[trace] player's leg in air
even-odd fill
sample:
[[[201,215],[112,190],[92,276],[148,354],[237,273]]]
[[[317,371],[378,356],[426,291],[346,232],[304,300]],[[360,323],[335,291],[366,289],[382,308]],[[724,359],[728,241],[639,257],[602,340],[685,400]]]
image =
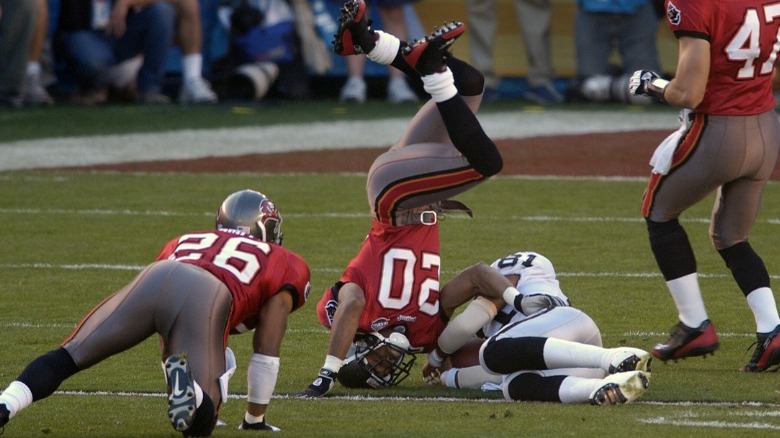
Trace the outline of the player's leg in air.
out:
[[[433,97],[418,112],[401,138],[391,149],[376,160],[369,171],[368,198],[378,220],[395,222],[395,215],[400,210],[408,210],[438,202],[463,192],[500,171],[503,164],[499,151],[484,131],[474,113],[478,109],[484,85],[484,78],[478,70],[449,54],[449,47],[466,29],[461,22],[446,23],[421,40],[407,43],[387,33],[372,29],[365,15],[366,6],[363,0],[351,0],[346,2],[339,19],[341,27],[334,41],[334,50],[341,55],[367,54],[368,58],[383,65],[390,65],[406,73],[410,78],[422,81],[424,89]],[[395,184],[407,177],[412,177],[416,180],[402,189],[405,193],[404,198],[389,196]],[[434,191],[429,190],[434,184],[439,188]],[[402,166],[393,164],[402,162]]]

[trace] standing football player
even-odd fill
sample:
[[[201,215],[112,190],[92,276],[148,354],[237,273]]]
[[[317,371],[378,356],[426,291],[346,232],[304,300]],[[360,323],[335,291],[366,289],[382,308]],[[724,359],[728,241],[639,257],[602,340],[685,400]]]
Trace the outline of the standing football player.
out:
[[[502,390],[505,398],[511,400],[609,405],[631,402],[644,392],[649,384],[651,355],[645,351],[629,347],[603,348],[600,330],[594,321],[582,311],[570,306],[568,298],[560,288],[553,265],[549,259],[537,252],[516,252],[493,262],[490,266],[478,263],[460,272],[442,288],[442,295],[461,294],[463,290],[481,289],[486,285],[500,292],[514,285],[521,297],[519,309],[498,299],[479,296],[449,323],[438,339],[436,349],[430,352],[423,370],[423,378],[430,384],[438,383],[451,388],[477,388]]]
[[[757,0],[729,1],[666,0],[667,23],[679,41],[678,65],[674,79],[666,82],[655,71],[637,70],[631,78],[629,89],[632,94],[652,96],[675,106],[685,108],[681,114],[682,127],[659,146],[650,163],[654,166],[642,203],[642,213],[647,223],[650,246],[678,310],[679,321],[669,339],[655,346],[652,353],[663,361],[713,353],[719,346],[718,336],[705,308],[697,276],[696,260],[686,233],[678,220],[681,213],[716,190],[717,194],[711,217],[709,232],[712,243],[725,262],[754,315],[758,342],[752,359],[740,369],[749,373],[776,369],[780,363],[780,319],[766,266],[749,242],[748,236],[758,213],[764,188],[774,168],[780,148],[780,130],[771,83],[775,60],[779,48],[780,4]]]
[[[474,113],[481,102],[484,78],[478,70],[449,54],[449,46],[466,30],[461,22],[448,22],[423,39],[408,44],[387,33],[371,29],[365,15],[364,0],[348,0],[340,16],[340,29],[334,41],[335,52],[342,55],[366,53],[370,60],[397,68],[413,78],[419,78],[432,99],[422,106],[398,142],[374,161],[367,175],[367,195],[372,215],[372,226],[358,253],[334,286],[326,290],[317,307],[318,318],[330,331],[327,355],[318,376],[299,397],[320,397],[330,390],[357,333],[368,334],[377,332],[388,338],[394,332],[404,334],[412,352],[430,351],[453,310],[468,298],[450,305],[439,299],[440,251],[438,216],[443,211],[457,209],[471,212],[462,203],[448,199],[475,186],[501,170],[503,162],[497,147],[484,131]]]
[[[31,404],[52,394],[65,379],[139,343],[156,333],[159,335],[168,396],[168,416],[174,428],[187,436],[209,436],[215,427],[220,406],[227,396],[227,383],[235,368],[235,359],[227,346],[228,334],[247,332],[254,329],[252,354],[248,368],[248,403],[241,429],[280,430],[266,422],[264,415],[276,383],[279,366],[279,353],[289,314],[304,305],[309,292],[310,272],[305,260],[281,246],[281,216],[272,200],[257,191],[244,190],[228,195],[218,210],[215,230],[187,233],[171,240],[162,249],[155,262],[143,269],[133,281],[116,292],[91,310],[59,347],[33,360],[0,396],[0,426]]]

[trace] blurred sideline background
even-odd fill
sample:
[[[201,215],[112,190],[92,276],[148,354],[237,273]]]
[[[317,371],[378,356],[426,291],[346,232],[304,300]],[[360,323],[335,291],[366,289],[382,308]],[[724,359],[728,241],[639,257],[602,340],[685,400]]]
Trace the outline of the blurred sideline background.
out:
[[[500,88],[505,96],[510,98],[525,87],[524,78],[527,71],[526,53],[516,14],[513,0],[498,0],[498,28],[494,53],[497,71],[504,80]],[[565,84],[575,76],[576,55],[573,34],[574,17],[577,9],[576,0],[552,0],[553,10],[552,37],[552,53],[558,88],[565,88]],[[457,20],[468,23],[464,0],[420,0],[406,7],[407,21],[412,39],[421,37],[446,21]],[[227,52],[228,35],[219,20],[218,11],[223,0],[199,0],[204,37],[203,44],[204,76],[210,77],[212,63]],[[308,0],[311,4],[319,34],[329,47],[337,26],[337,21],[343,0]],[[657,43],[663,72],[671,75],[675,72],[677,57],[677,42],[664,20],[659,20]],[[346,77],[346,70],[343,58],[332,53],[333,68],[321,75],[312,74],[313,85],[319,86],[319,95],[337,94],[337,89]],[[377,84],[386,80],[387,68],[369,61],[364,72],[370,88],[384,87]],[[167,71],[176,85],[181,72],[180,49],[174,46],[170,51]],[[453,48],[455,55],[469,61],[469,37],[468,33],[460,38]],[[49,26],[50,36],[56,29],[60,0],[48,0],[50,10]],[[370,8],[369,13],[376,29],[383,28],[377,12]],[[615,63],[619,64],[615,53]]]

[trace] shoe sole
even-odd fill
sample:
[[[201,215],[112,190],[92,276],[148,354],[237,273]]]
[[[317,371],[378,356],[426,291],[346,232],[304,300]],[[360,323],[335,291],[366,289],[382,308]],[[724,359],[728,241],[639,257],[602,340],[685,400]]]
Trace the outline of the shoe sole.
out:
[[[167,378],[168,390],[168,416],[174,428],[178,431],[186,431],[192,424],[196,409],[196,402],[195,393],[187,362],[185,357],[175,355],[168,358],[165,363],[165,369]]]
[[[412,68],[416,68],[420,58],[429,45],[442,41],[440,45],[438,45],[436,49],[441,52],[445,51],[454,43],[457,38],[465,32],[465,25],[460,22],[449,22],[436,29],[430,34],[421,39],[414,42],[404,50],[403,57]]]
[[[591,405],[613,405],[629,403],[637,399],[640,395],[646,391],[649,386],[649,376],[640,371],[635,371],[632,376],[623,382],[611,382],[604,385],[596,391],[590,398]]]

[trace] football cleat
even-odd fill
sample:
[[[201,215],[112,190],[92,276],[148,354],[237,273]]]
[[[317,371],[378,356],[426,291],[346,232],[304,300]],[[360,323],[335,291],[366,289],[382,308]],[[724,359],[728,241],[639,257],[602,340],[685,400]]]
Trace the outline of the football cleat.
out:
[[[260,430],[274,432],[279,432],[282,430],[278,427],[266,423],[264,418],[263,421],[256,423],[249,423],[245,420],[243,420],[241,425],[237,428],[240,430]]]
[[[598,387],[589,395],[589,400],[592,405],[612,405],[628,403],[637,399],[640,395],[646,391],[649,385],[649,376],[641,371],[632,371],[620,373],[610,375],[600,381]]]
[[[465,30],[465,25],[461,22],[453,21],[444,24],[420,40],[416,40],[408,45],[403,47],[402,51],[402,55],[407,64],[423,76],[439,72],[444,70],[447,57],[451,56],[449,49],[454,42]]]
[[[366,5],[364,0],[347,0],[342,9],[339,18],[339,28],[332,43],[335,53],[343,56],[361,54],[366,54],[374,48],[377,39],[377,35],[370,27],[371,21],[366,18]]]
[[[611,349],[610,353],[608,353],[611,357],[610,363],[607,370],[608,374],[613,374],[638,370],[649,374],[651,370],[652,355],[644,350],[633,348],[626,347]]]
[[[748,364],[744,365],[740,370],[744,372],[760,372],[767,371],[774,372],[780,370],[780,324],[775,329],[768,333],[764,334],[757,334],[757,341],[755,351]]]
[[[185,355],[172,355],[165,362],[165,370],[167,383],[168,403],[168,416],[174,428],[178,431],[185,431],[189,429],[193,422],[196,410],[196,399],[195,395],[194,384]]]
[[[680,322],[674,327],[670,336],[664,343],[657,344],[653,349],[652,354],[657,358],[663,361],[671,359],[676,360],[683,358],[697,356],[705,356],[713,353],[719,346],[718,336],[713,325],[710,320],[705,320],[698,328],[692,328],[687,326]]]

